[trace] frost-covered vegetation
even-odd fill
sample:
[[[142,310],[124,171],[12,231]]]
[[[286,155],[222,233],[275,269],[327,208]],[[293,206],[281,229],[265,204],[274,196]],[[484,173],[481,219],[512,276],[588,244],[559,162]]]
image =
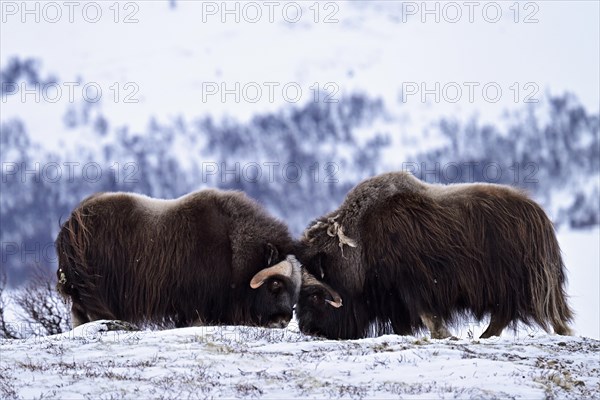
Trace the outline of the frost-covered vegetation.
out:
[[[304,336],[293,326],[285,330],[238,327],[203,327],[161,331],[106,331],[114,326],[109,322],[93,322],[61,335],[12,341],[2,340],[2,362],[0,366],[0,393],[3,398],[137,398],[348,398],[554,398],[577,399],[595,397],[600,389],[598,353],[600,342],[592,339],[554,336],[525,336],[511,339],[463,340],[430,340],[426,338],[391,336],[351,341],[330,341]]]

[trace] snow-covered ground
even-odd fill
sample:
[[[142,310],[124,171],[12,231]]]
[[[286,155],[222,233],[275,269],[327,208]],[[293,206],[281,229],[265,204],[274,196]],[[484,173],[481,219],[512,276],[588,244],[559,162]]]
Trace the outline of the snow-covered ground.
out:
[[[429,340],[425,338],[394,336],[348,341],[323,340],[300,335],[293,327],[283,330],[237,327],[189,328],[162,331],[104,332],[104,323],[96,322],[84,325],[64,335],[24,340],[2,341],[0,395],[4,398],[92,398],[96,399],[185,398],[433,398],[591,398],[600,396],[600,342],[594,339],[556,336],[528,336],[516,339],[460,340]]]
[[[313,338],[300,334],[294,321],[286,330],[239,327],[202,327],[160,331],[106,332],[106,325],[98,322],[85,325],[63,335],[0,341],[0,398],[204,398],[208,397],[313,398],[573,398],[600,398],[600,322],[598,277],[600,228],[587,231],[559,231],[559,238],[569,273],[568,291],[576,316],[573,326],[578,336],[567,337],[544,334],[540,329],[520,327],[515,333],[507,329],[501,338],[476,340],[486,325],[467,322],[451,330],[460,340],[431,340],[426,332],[416,337],[388,336],[350,341],[332,341]]]

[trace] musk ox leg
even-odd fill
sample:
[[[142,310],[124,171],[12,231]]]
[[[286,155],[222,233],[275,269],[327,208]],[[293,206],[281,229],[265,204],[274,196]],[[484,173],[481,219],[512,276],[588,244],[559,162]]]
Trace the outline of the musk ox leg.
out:
[[[505,327],[508,325],[508,322],[501,321],[499,318],[492,314],[488,328],[484,331],[480,337],[480,339],[484,339],[493,336],[500,336]]]
[[[91,321],[90,320],[87,314],[83,308],[78,304],[77,303],[73,303],[71,309],[72,318],[72,322],[73,328],[86,323]]]
[[[208,325],[200,318],[196,318],[198,319],[193,320],[190,326],[193,327],[200,327]]]
[[[403,321],[399,321],[392,319],[391,322],[394,333],[398,335],[410,335],[414,332],[410,324]]]
[[[434,315],[429,314],[425,314],[420,317],[427,328],[428,328],[433,339],[442,339],[447,338],[452,336],[446,327],[441,319]]]

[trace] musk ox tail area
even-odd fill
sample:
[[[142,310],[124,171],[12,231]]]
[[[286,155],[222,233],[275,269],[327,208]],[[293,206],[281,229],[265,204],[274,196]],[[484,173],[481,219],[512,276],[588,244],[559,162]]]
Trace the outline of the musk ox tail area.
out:
[[[566,324],[573,319],[573,313],[567,302],[567,296],[564,289],[566,283],[565,268],[558,241],[556,237],[553,225],[543,210],[534,201],[529,201],[530,208],[529,212],[522,213],[525,219],[524,223],[532,229],[535,233],[534,237],[538,239],[528,251],[524,260],[534,267],[528,269],[530,276],[530,285],[531,297],[535,306],[534,315],[537,323],[549,331],[548,322],[552,325],[555,333],[563,335],[571,335],[572,331]]]
[[[66,299],[72,300],[72,322],[74,327],[90,321],[92,319],[116,319],[114,315],[99,301],[98,297],[94,292],[94,277],[86,260],[86,252],[92,239],[90,233],[85,224],[85,212],[83,207],[77,207],[62,226],[55,242],[56,251],[58,256],[57,285],[57,291]]]
[[[482,207],[484,219],[489,222],[486,229],[488,233],[489,264],[494,267],[495,274],[490,275],[503,284],[505,295],[509,296],[503,303],[500,298],[500,307],[491,312],[490,324],[481,337],[499,336],[506,326],[519,320],[527,324],[535,323],[548,332],[553,328],[557,334],[570,335],[571,331],[567,323],[573,319],[573,314],[567,303],[567,296],[564,289],[566,282],[566,275],[559,245],[552,223],[541,207],[523,193],[515,191],[512,195],[507,190],[505,199],[498,195],[492,207]],[[498,191],[493,186],[487,190]],[[491,280],[488,285],[495,284]]]

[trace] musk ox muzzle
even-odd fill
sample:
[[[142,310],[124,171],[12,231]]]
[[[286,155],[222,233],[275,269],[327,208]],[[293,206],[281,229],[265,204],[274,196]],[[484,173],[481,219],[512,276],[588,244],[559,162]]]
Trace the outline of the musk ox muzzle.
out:
[[[341,296],[327,284],[318,280],[304,268],[302,268],[302,286],[306,288],[311,287],[311,288],[320,290],[323,293],[329,296],[329,298],[325,297],[323,299],[326,303],[335,308],[339,308],[342,307],[343,303]]]
[[[270,307],[270,314],[263,318],[258,311],[260,324],[270,328],[285,328],[293,316],[293,306],[297,301],[301,283],[301,265],[293,255],[288,255],[286,259],[272,266],[259,271],[250,281],[250,287],[255,290],[265,290],[268,292],[276,292],[286,286],[294,289],[288,293],[290,299],[278,302],[271,302]]]

